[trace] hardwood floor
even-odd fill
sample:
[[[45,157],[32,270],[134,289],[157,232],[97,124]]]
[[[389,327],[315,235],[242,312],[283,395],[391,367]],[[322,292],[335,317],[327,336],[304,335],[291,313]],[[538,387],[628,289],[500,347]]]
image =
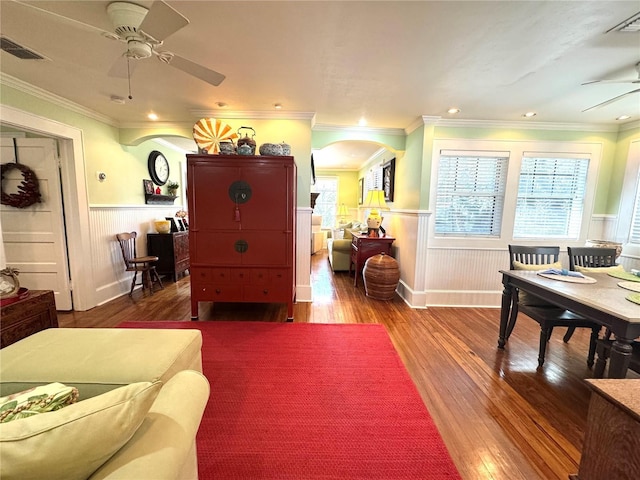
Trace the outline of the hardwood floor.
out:
[[[313,303],[295,304],[295,322],[338,323],[379,323],[385,325],[393,342],[434,420],[463,478],[468,480],[487,479],[567,479],[569,474],[577,472],[585,429],[590,391],[582,380],[592,377],[586,363],[589,332],[578,329],[568,344],[562,342],[563,331],[553,332],[543,370],[536,372],[539,329],[535,322],[521,315],[505,351],[497,350],[499,309],[463,308],[410,309],[398,296],[392,301],[379,301],[366,297],[362,283],[356,288],[347,273],[332,273],[324,250],[312,257]],[[124,321],[178,320],[190,321],[190,284],[187,276],[174,283],[165,279],[165,288],[151,296],[138,290],[130,297],[126,295],[86,312],[59,312],[59,327],[113,327]],[[286,317],[286,305],[250,304],[208,304],[200,303],[200,320],[238,320],[283,321]]]

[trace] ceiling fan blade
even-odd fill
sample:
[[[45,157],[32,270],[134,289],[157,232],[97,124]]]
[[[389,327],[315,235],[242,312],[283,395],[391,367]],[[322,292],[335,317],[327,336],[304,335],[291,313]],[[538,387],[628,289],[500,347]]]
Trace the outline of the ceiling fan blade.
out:
[[[626,80],[599,80],[589,81],[581,84],[581,85],[600,84],[640,84],[640,79],[630,79]]]
[[[633,90],[618,96],[612,98],[606,101],[588,108],[582,111],[583,113],[586,112],[608,105],[617,101],[621,99],[622,98],[635,93],[640,92],[640,88]]]
[[[184,72],[200,79],[212,85],[217,86],[226,78],[225,75],[209,69],[177,55],[168,56],[166,52],[160,52],[158,58],[162,61]]]
[[[101,35],[106,35],[113,37],[113,33],[100,28],[59,14],[45,9],[33,4],[28,3],[18,0],[11,0],[15,3],[28,8],[40,14],[45,15],[56,21],[70,26],[76,28],[93,33],[97,33]]]
[[[139,30],[161,42],[166,38],[182,28],[189,24],[189,20],[162,0],[156,0],[140,25]]]

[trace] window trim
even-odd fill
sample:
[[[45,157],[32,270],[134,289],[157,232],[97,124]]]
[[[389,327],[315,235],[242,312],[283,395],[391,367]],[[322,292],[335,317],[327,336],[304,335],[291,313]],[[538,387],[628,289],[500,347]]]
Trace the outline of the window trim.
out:
[[[430,195],[429,204],[431,209],[435,209],[438,173],[441,151],[467,152],[466,154],[481,154],[485,152],[508,152],[507,176],[501,228],[499,237],[490,238],[476,237],[457,237],[453,236],[439,237],[435,235],[435,211],[430,220],[429,237],[430,246],[441,247],[504,248],[515,241],[521,244],[542,244],[541,238],[521,238],[513,239],[513,235],[518,188],[522,159],[526,155],[544,155],[588,157],[590,159],[587,177],[587,184],[579,237],[575,240],[555,240],[556,245],[559,241],[564,245],[583,245],[587,238],[593,212],[599,170],[603,147],[601,143],[547,141],[525,140],[527,141],[494,140],[437,139],[433,143],[432,156],[433,160],[430,184]]]
[[[631,217],[633,213],[636,189],[640,189],[640,139],[630,142],[622,190],[620,198],[620,203],[617,226],[616,241],[623,243],[623,251],[622,255],[640,257],[640,245],[628,243],[631,226]]]

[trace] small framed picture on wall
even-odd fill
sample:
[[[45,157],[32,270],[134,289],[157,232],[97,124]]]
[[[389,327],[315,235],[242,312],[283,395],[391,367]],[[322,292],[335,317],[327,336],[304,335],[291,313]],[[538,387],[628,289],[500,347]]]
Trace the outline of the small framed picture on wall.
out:
[[[150,195],[154,194],[154,188],[153,183],[152,181],[147,179],[143,179],[143,183],[145,194]]]
[[[388,162],[382,165],[383,189],[385,196],[385,201],[393,202],[394,193],[395,169],[395,157]]]
[[[359,195],[358,204],[361,205],[364,203],[364,178],[360,178],[359,181]]]

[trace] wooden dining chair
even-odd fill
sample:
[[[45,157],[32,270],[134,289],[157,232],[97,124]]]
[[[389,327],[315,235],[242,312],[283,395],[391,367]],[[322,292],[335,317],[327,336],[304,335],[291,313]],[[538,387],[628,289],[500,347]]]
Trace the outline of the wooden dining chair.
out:
[[[570,270],[577,270],[588,269],[593,272],[599,269],[607,270],[608,268],[616,266],[616,258],[617,252],[615,248],[588,247],[567,247],[570,265]],[[598,338],[596,342],[596,360],[594,370],[594,378],[602,378],[613,342],[611,329],[607,328],[604,332],[603,336]],[[634,349],[634,355],[636,358],[634,364],[635,368],[630,365],[630,368],[637,371],[640,370],[640,347],[636,346]]]
[[[587,360],[588,367],[593,367],[596,347],[596,343],[601,326],[577,314],[549,303],[540,298],[514,288],[511,301],[511,311],[506,336],[509,337],[515,325],[518,314],[520,311],[540,324],[540,332],[538,362],[538,368],[543,366],[545,359],[547,344],[555,327],[568,327],[567,333],[563,339],[565,343],[569,341],[575,328],[591,328],[590,344]],[[510,265],[510,270],[542,270],[548,268],[562,268],[558,261],[560,248],[556,246],[533,246],[509,245]]]
[[[154,263],[158,261],[158,256],[149,256],[137,257],[136,243],[137,232],[117,233],[116,238],[119,243],[126,269],[126,271],[130,271],[134,272],[129,295],[131,297],[134,287],[141,284],[143,289],[148,286],[153,296],[153,280],[157,281],[161,289],[164,289],[161,280],[156,271]],[[137,273],[141,271],[141,283],[136,285]]]
[[[587,247],[567,247],[569,259],[569,266],[571,271],[579,270],[581,269],[575,267],[592,268],[599,268],[616,266],[616,254],[617,252],[615,248]]]

